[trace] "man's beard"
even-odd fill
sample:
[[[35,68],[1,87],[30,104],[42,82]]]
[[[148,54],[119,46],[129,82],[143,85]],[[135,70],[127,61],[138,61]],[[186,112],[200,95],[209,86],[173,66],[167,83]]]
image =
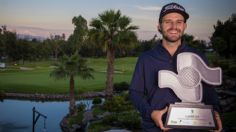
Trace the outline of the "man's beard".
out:
[[[172,38],[166,34],[169,32],[171,32],[169,31],[174,29],[168,29],[170,30],[165,31],[167,32],[162,32],[163,38],[167,41],[173,43],[178,41],[182,38],[183,32],[180,31],[182,30],[176,29],[175,30],[178,32],[179,36]]]

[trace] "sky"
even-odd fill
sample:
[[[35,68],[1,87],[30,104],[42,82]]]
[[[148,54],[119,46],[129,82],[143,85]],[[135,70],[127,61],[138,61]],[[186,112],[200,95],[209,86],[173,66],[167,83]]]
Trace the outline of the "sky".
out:
[[[189,13],[190,17],[187,23],[188,26],[186,32],[187,33],[196,37],[194,38],[208,41],[214,30],[213,26],[216,24],[217,20],[226,21],[234,13],[236,13],[236,0],[0,0],[0,26],[6,25],[8,30],[14,31],[19,34],[48,37],[51,35],[58,35],[65,33],[67,37],[73,32],[74,26],[72,23],[72,18],[81,15],[89,22],[94,18],[98,18],[98,15],[109,9],[121,11],[122,15],[126,15],[132,19],[132,25],[138,26],[137,35],[140,40],[150,40],[156,33],[160,39],[161,35],[157,32],[157,27],[159,15],[162,6],[170,2],[175,2],[180,4],[185,7],[186,11]]]

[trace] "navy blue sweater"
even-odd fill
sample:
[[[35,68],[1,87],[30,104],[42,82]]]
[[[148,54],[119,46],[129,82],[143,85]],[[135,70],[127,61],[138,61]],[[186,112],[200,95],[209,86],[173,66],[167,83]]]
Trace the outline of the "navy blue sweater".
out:
[[[158,87],[158,74],[159,70],[169,70],[174,72],[177,74],[176,60],[179,53],[186,52],[191,52],[196,54],[200,56],[204,60],[207,65],[208,63],[206,57],[200,52],[184,43],[181,44],[173,56],[171,56],[167,50],[163,47],[160,42],[155,48],[142,54],[138,59],[133,76],[129,90],[130,98],[134,105],[140,113],[142,117],[142,123],[143,131],[161,131],[156,126],[151,118],[151,112],[154,110],[160,110],[164,108],[170,104],[181,101],[175,94],[171,89],[167,88],[162,89]],[[213,105],[214,110],[219,111],[219,101],[215,89],[211,86],[203,83],[203,98],[202,102],[206,104]],[[165,121],[165,114],[163,118]]]

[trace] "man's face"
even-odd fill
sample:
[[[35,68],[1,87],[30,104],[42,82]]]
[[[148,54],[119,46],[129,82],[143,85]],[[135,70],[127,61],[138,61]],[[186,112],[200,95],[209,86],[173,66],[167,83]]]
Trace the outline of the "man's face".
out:
[[[181,40],[181,38],[187,25],[186,24],[184,21],[184,17],[178,13],[170,13],[166,15],[162,18],[162,20],[160,24],[159,22],[158,28],[161,32],[163,36],[163,40],[164,39],[167,41],[172,42],[176,42],[180,40]]]

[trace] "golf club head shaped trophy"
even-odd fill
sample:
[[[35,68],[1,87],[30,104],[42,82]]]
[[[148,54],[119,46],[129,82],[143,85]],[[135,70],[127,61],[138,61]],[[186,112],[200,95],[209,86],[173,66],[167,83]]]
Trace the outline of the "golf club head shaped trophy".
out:
[[[160,70],[158,74],[158,84],[160,88],[171,88],[177,96],[182,102],[177,103],[173,104],[170,104],[167,114],[166,122],[165,123],[165,127],[172,128],[178,128],[199,129],[216,129],[217,125],[214,114],[213,107],[210,105],[206,105],[202,103],[201,104],[203,93],[202,81],[208,84],[213,85],[220,85],[222,82],[222,73],[221,68],[217,67],[218,68],[209,68],[199,56],[193,53],[187,52],[183,52],[185,53],[180,53],[177,57],[177,70],[178,74],[171,71],[165,70]]]

